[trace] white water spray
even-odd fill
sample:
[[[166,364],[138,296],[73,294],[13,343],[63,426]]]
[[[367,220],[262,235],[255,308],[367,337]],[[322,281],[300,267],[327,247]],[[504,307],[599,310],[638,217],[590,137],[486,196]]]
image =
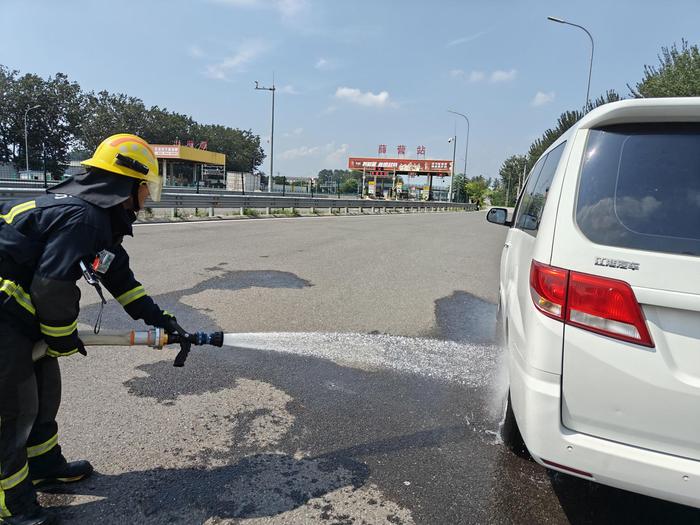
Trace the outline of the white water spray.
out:
[[[282,332],[278,333],[229,333],[224,335],[224,346],[289,353],[331,360],[339,365],[366,370],[393,370],[475,387],[491,385],[499,349],[491,345],[473,344],[439,340],[386,335],[347,333],[304,333]]]

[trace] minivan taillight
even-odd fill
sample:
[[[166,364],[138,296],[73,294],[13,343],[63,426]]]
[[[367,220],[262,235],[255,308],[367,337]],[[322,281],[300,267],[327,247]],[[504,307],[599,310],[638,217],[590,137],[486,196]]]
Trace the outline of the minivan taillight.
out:
[[[623,281],[571,271],[546,265],[533,260],[530,275],[530,289],[535,306],[546,315],[562,321],[567,324],[614,338],[650,347],[654,346],[641,308],[630,285]]]
[[[530,276],[530,285],[531,295],[537,308],[545,314],[556,319],[562,319],[565,311],[565,306],[567,289],[568,271],[563,269],[546,265],[533,260],[532,262]]]

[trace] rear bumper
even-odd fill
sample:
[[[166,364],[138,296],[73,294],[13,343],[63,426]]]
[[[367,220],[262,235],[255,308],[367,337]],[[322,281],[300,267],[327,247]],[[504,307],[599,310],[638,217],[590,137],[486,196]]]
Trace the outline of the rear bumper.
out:
[[[579,477],[615,487],[675,502],[700,508],[700,462],[622,444],[571,431],[561,426],[561,376],[540,371],[527,366],[516,351],[511,350],[509,358],[511,398],[519,429],[531,455],[540,465],[572,475],[577,474],[545,464],[545,460],[591,474],[591,478],[581,475]]]

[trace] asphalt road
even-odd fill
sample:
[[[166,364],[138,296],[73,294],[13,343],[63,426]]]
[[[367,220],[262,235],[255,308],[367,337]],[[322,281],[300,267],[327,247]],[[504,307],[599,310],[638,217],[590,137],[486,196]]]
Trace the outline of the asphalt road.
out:
[[[235,347],[195,349],[185,368],[172,368],[173,350],[91,348],[88,357],[75,356],[62,361],[64,381],[63,406],[59,417],[61,442],[68,458],[90,458],[98,472],[91,480],[40,495],[43,503],[54,507],[66,523],[310,524],[617,523],[700,522],[698,511],[556,474],[511,454],[499,443],[498,430],[505,382],[498,349],[492,345],[499,256],[506,229],[486,224],[483,212],[384,216],[233,221],[210,223],[138,226],[135,238],[125,241],[136,273],[160,305],[175,313],[185,328],[238,332]],[[134,327],[112,300],[105,311],[104,328]],[[85,289],[81,321],[92,323],[97,315],[94,291]]]

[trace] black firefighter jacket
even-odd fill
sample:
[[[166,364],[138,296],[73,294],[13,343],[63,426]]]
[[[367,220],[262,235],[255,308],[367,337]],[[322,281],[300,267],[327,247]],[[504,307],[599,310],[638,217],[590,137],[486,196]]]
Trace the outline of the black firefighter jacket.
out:
[[[44,338],[49,347],[47,354],[54,357],[70,355],[78,351],[77,321],[79,310],[80,291],[76,283],[82,276],[80,261],[89,267],[99,252],[107,250],[116,256],[100,281],[133,319],[144,319],[147,324],[160,325],[164,314],[146,293],[129,268],[129,258],[121,243],[121,237],[112,233],[116,214],[123,214],[123,208],[119,205],[112,208],[101,208],[77,197],[60,194],[48,194],[27,200],[4,203],[0,208],[0,317],[34,340]]]

